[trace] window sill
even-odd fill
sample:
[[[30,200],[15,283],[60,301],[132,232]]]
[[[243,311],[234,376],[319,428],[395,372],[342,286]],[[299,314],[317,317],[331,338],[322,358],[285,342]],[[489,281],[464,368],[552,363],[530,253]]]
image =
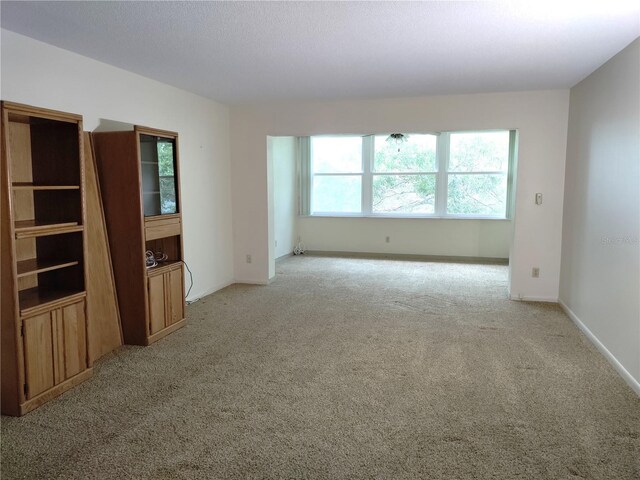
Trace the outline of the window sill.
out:
[[[427,220],[431,219],[440,220],[481,220],[504,221],[511,221],[511,218],[484,216],[448,216],[426,215],[373,215],[351,214],[313,214],[311,215],[299,215],[300,218],[339,218],[343,219],[348,218],[365,218],[369,219],[373,218],[380,219],[412,219]]]

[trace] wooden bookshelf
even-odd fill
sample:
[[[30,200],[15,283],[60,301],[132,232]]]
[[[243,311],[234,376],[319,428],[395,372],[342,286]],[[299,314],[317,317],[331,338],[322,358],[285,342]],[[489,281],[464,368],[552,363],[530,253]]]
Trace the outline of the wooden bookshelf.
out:
[[[82,116],[6,102],[2,102],[2,186],[1,258],[2,320],[0,325],[2,336],[2,414],[22,415],[79,383],[92,373],[86,347],[87,329],[85,279],[86,250],[85,243],[84,180]],[[53,351],[62,352],[62,356],[52,356]]]

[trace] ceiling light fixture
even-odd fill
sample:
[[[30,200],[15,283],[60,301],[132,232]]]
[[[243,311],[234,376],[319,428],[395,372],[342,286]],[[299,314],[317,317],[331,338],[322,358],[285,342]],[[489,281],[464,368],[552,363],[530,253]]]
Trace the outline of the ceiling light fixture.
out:
[[[400,152],[400,148],[401,144],[408,140],[409,136],[401,133],[391,133],[387,139],[387,142],[391,143],[394,142],[398,149],[398,152]]]

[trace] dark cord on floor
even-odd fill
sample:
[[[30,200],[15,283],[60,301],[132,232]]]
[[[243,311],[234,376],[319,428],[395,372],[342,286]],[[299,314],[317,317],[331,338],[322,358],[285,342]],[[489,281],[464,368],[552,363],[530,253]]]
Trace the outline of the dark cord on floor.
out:
[[[185,298],[187,298],[193,286],[193,275],[187,263],[183,259],[183,264],[184,264],[186,268],[189,273],[190,277],[190,285],[185,296]],[[186,303],[192,303],[195,301],[197,301],[197,299],[196,300],[189,302]]]

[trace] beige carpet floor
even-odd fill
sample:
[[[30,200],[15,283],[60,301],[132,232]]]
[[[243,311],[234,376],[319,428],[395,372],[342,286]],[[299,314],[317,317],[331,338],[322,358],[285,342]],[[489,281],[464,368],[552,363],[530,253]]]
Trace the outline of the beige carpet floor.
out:
[[[569,479],[640,479],[640,400],[556,305],[507,301],[506,295],[507,269],[503,266],[313,257],[292,257],[278,264],[276,280],[269,286],[233,285],[188,307],[188,326],[150,347],[126,347],[97,364],[93,379],[22,418],[2,418],[2,479]]]

